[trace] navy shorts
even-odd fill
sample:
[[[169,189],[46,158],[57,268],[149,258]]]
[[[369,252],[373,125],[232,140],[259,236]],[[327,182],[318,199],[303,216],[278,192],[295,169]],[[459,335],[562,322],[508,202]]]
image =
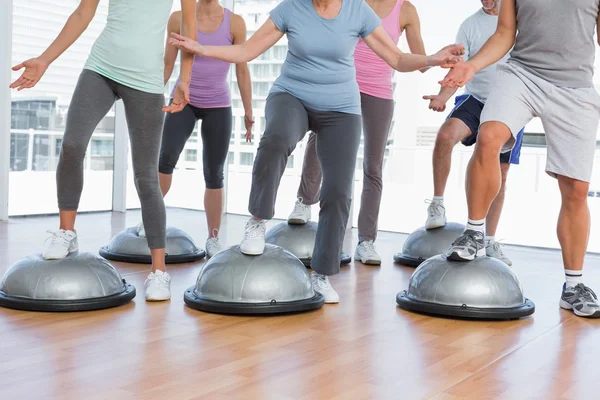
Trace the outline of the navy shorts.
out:
[[[447,118],[457,118],[466,124],[471,131],[471,135],[462,141],[463,145],[470,146],[475,143],[479,131],[480,121],[480,117],[484,104],[471,95],[466,94],[455,97],[455,106]],[[524,129],[524,127],[517,135],[513,149],[509,152],[501,153],[500,158],[501,163],[519,164],[520,153]]]

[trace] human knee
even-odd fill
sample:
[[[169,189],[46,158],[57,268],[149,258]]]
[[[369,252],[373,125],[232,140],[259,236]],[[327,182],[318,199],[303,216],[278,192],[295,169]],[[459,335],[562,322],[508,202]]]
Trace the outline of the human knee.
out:
[[[321,190],[321,196],[320,194],[321,201],[329,204],[333,204],[341,207],[347,205],[349,206],[352,198],[351,189],[351,185],[344,185],[339,182],[332,182],[331,184],[323,183]]]
[[[224,175],[223,168],[222,166],[219,168],[204,168],[204,177],[206,189],[222,189],[224,186]]]
[[[363,163],[363,169],[364,177],[372,182],[379,183],[381,186],[382,182],[382,166],[380,162],[373,162],[369,160],[365,159]]]
[[[63,161],[76,162],[83,162],[86,153],[87,143],[81,142],[74,140],[70,140],[66,139],[62,142],[60,153],[60,157]]]
[[[139,196],[142,201],[153,196],[157,194],[160,195],[160,189],[158,175],[158,171],[154,172],[147,171],[143,173],[136,173],[134,178],[135,186]]]
[[[178,161],[178,157],[175,157],[171,154],[161,153],[159,159],[159,167],[158,169],[160,173],[169,175],[173,174],[175,168]]]
[[[259,143],[259,150],[266,152],[270,155],[279,155],[284,154],[289,156],[295,148],[296,143],[293,143],[291,139],[288,135],[284,134],[272,134],[265,132]]]
[[[481,126],[480,131],[477,137],[477,149],[481,151],[499,154],[502,148],[510,138],[510,132],[504,125],[497,123],[486,123]]]
[[[456,128],[453,124],[443,124],[438,133],[436,139],[436,145],[439,145],[452,147],[456,145],[461,139],[460,134]]]
[[[589,183],[562,176],[559,178],[560,182],[560,186],[563,203],[570,205],[574,205],[579,206],[587,202],[588,195],[589,189]]]

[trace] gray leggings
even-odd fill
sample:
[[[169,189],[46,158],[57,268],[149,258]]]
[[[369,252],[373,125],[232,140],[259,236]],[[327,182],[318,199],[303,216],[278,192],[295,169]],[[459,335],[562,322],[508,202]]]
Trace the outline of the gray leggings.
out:
[[[379,98],[361,93],[362,120],[364,135],[363,188],[358,222],[359,242],[371,240],[376,240],[378,227],[378,219],[383,187],[382,180],[383,162],[386,145],[393,115],[394,105],[393,100]],[[307,205],[317,204],[322,178],[321,167],[316,153],[317,141],[317,136],[311,132],[305,152],[301,180],[297,195]]]
[[[252,184],[248,211],[254,216],[263,219],[273,218],[277,191],[289,156],[308,130],[315,132],[319,138],[315,152],[323,171],[323,182],[320,194],[320,214],[315,246],[313,252],[312,267],[316,272],[327,275],[333,275],[339,272],[343,241],[352,197],[352,184],[360,136],[361,117],[359,115],[335,112],[319,112],[306,109],[298,99],[287,93],[273,93],[268,96],[265,109],[266,129],[260,141],[253,169]]]
[[[118,99],[123,99],[130,138],[135,184],[141,204],[143,223],[146,231],[149,248],[165,248],[166,237],[166,213],[158,179],[158,159],[162,134],[164,95],[147,93],[124,86],[95,72],[84,69],[81,74],[72,98],[67,117],[66,126],[56,175],[58,194],[58,205],[60,210],[77,210],[83,187],[83,163],[87,147],[96,127]]]

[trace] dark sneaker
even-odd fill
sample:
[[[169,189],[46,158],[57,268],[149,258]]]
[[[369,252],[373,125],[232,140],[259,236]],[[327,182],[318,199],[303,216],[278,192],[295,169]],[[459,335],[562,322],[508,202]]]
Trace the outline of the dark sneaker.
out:
[[[571,310],[578,316],[593,318],[600,318],[600,306],[596,294],[588,287],[581,283],[573,287],[568,287],[568,289],[564,283],[560,303],[560,307],[564,309]]]
[[[457,239],[453,242],[451,247],[446,254],[447,258],[454,261],[472,261],[477,257],[484,257],[486,253],[484,237],[483,233],[475,230],[465,230],[465,232]]]

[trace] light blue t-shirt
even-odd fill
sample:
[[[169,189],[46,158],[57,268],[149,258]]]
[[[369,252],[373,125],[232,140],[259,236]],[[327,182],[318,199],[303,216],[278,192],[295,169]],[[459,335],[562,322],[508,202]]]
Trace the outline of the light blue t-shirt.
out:
[[[280,74],[271,89],[271,93],[286,92],[297,98],[309,109],[317,111],[333,111],[360,115],[361,111],[359,90],[356,80],[356,73],[353,55],[359,37],[365,38],[381,24],[381,20],[364,0],[342,0],[341,10],[335,18],[327,19],[320,16],[315,10],[311,0],[285,0],[270,12],[270,16],[278,29],[287,35],[288,43],[288,52]]]

